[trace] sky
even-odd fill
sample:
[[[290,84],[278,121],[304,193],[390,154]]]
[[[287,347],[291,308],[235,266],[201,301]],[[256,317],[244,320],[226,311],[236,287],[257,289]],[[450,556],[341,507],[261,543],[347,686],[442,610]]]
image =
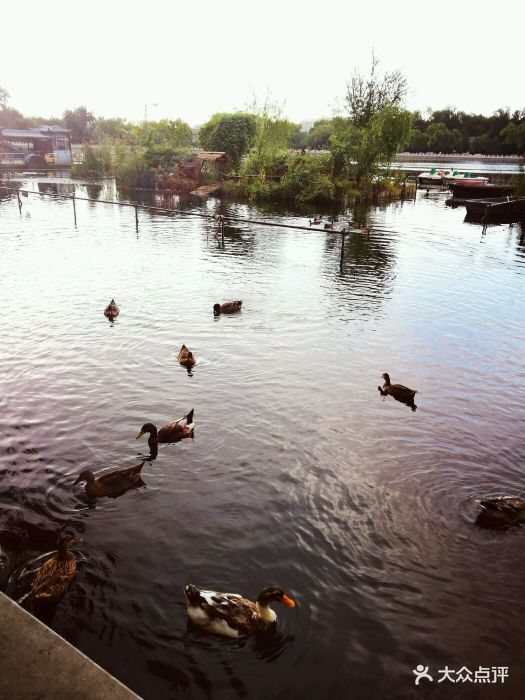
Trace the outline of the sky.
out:
[[[2,27],[0,45],[0,85],[10,93],[10,105],[26,115],[52,116],[85,104],[97,117],[120,116],[132,121],[148,119],[181,118],[193,126],[204,123],[214,112],[244,110],[257,97],[260,103],[268,93],[293,122],[331,116],[341,103],[347,81],[355,70],[367,72],[373,50],[384,70],[400,69],[406,76],[410,89],[406,107],[423,111],[452,107],[468,112],[490,114],[499,108],[525,109],[524,49],[525,0],[504,0],[501,13],[477,0],[402,1],[299,0],[150,0],[146,2],[55,0],[48,2],[25,0],[22,6],[7,2],[2,8]]]

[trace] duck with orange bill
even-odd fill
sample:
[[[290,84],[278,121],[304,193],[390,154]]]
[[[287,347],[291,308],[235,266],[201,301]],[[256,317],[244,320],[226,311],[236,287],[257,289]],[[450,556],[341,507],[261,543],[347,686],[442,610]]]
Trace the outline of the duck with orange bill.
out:
[[[290,608],[294,608],[296,604],[293,599],[287,596],[282,589],[276,586],[270,586],[263,589],[254,602],[238,594],[230,593],[224,593],[208,590],[200,589],[190,584],[185,587],[184,592],[186,598],[188,616],[191,621],[208,633],[234,638],[248,636],[269,630],[276,624],[277,616],[270,604],[278,602]]]

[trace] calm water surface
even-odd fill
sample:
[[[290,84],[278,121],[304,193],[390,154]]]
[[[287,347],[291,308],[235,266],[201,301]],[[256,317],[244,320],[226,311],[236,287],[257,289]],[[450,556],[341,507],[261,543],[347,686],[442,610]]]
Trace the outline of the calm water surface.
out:
[[[499,493],[525,494],[525,367],[525,247],[520,226],[492,226],[483,237],[480,226],[463,223],[464,210],[445,207],[445,194],[418,194],[418,200],[369,211],[372,234],[347,238],[345,264],[339,269],[340,240],[332,234],[246,226],[227,230],[225,249],[219,247],[206,220],[141,212],[137,233],[132,209],[77,202],[78,227],[74,228],[71,202],[29,195],[19,215],[16,199],[0,199],[0,297],[3,301],[0,353],[0,585],[16,600],[29,588],[32,572],[55,546],[57,532],[66,526],[80,535],[76,581],[48,624],[145,698],[277,699],[469,697],[518,698],[525,692],[524,621],[525,530],[491,531],[474,526],[477,496]],[[279,607],[279,635],[269,641],[231,641],[204,636],[187,626],[182,587],[186,582],[254,597],[266,584],[276,582],[299,603],[294,610]],[[134,436],[146,420],[162,425],[194,408],[196,439],[161,447],[157,460],[145,463],[142,488],[90,505],[73,483],[80,470],[130,467],[148,448]],[[412,669],[421,662],[433,672],[448,667],[510,666],[505,686],[437,685],[415,688]],[[305,223],[297,212],[209,202],[201,208],[274,221]],[[382,371],[419,390],[416,411],[377,393]],[[238,298],[244,301],[241,314],[213,318],[212,303]],[[199,358],[192,377],[175,360],[182,342]],[[116,197],[110,186],[77,189],[77,195]],[[101,313],[113,296],[122,312],[113,325]]]

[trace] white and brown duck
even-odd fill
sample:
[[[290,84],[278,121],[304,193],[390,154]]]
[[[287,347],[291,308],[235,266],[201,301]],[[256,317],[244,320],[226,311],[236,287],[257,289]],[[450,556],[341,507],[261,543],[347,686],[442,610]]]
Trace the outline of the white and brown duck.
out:
[[[276,623],[277,615],[271,607],[272,603],[279,602],[290,608],[295,607],[295,602],[285,594],[283,590],[275,586],[270,586],[263,589],[254,602],[238,594],[226,593],[200,589],[193,585],[189,584],[184,589],[187,605],[188,618],[207,633],[216,634],[233,638],[247,636],[270,629]]]

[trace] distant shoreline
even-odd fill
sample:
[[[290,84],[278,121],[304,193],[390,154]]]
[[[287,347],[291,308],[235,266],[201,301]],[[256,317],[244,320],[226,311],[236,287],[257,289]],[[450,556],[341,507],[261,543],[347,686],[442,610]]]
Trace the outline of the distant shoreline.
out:
[[[437,153],[410,153],[404,152],[396,155],[395,162],[480,162],[491,162],[514,163],[519,164],[523,159],[523,157],[517,156],[470,154],[445,154]]]

